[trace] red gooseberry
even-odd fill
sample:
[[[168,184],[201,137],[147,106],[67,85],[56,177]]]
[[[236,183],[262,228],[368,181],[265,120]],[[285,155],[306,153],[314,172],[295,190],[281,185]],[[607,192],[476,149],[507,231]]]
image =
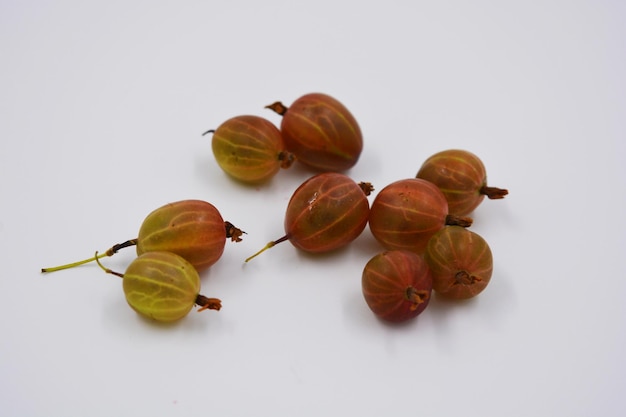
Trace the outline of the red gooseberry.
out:
[[[410,251],[398,250],[393,250],[380,253],[376,255],[368,261],[364,268],[362,276],[362,290],[366,303],[375,315],[385,320],[393,322],[401,322],[414,318],[425,310],[429,303],[433,284],[430,270],[422,257]]]
[[[192,264],[196,270],[201,271],[206,269],[212,265],[222,256],[227,238],[237,242],[241,241],[242,231],[229,222],[224,220],[215,206],[205,201],[199,200],[184,200],[167,204],[151,212],[144,220],[139,230],[138,237],[113,246],[98,257],[111,256],[124,247],[136,246],[137,254],[141,255],[146,252],[163,251],[172,252],[182,257]],[[84,260],[52,268],[43,268],[41,272],[51,272],[66,269],[97,260],[93,257]]]
[[[318,93],[311,93],[302,96],[295,101],[288,108],[279,102],[266,106],[283,116],[280,127],[287,149],[295,155],[298,161],[316,170],[338,172],[347,170],[357,163],[363,148],[363,140],[360,128],[355,118],[343,104],[329,95]]]
[[[259,183],[269,180],[282,168],[288,168],[294,160],[293,154],[285,150],[285,146],[279,129],[268,120],[254,115],[243,115],[231,118],[222,123],[216,130],[210,130],[204,133],[213,133],[212,140],[212,149],[215,159],[222,170],[234,178],[246,183]]]
[[[289,201],[285,215],[284,226],[286,234],[278,240],[270,242],[261,250],[247,259],[247,262],[262,252],[284,241],[288,240],[297,248],[310,253],[319,253],[332,251],[348,244],[359,236],[367,224],[369,209],[369,203],[366,197],[373,189],[370,183],[357,183],[346,175],[335,173],[322,173],[309,178],[296,189]]]
[[[491,279],[493,268],[493,261],[491,249],[485,240],[478,234],[462,227],[454,226],[447,226],[435,234],[428,243],[424,256],[432,273],[433,281],[433,288],[437,293],[453,299],[466,299],[476,296],[486,288]]]
[[[448,149],[437,153],[427,158],[417,173],[416,177],[432,182],[439,187],[448,202],[449,212],[458,215],[466,215],[472,212],[483,200],[486,195],[490,199],[502,199],[508,194],[508,190],[495,187],[487,186],[486,170],[482,161],[474,154],[466,150],[454,149]]]
[[[442,192],[434,184],[422,179],[410,178],[394,182],[386,186],[378,193],[371,206],[369,220],[369,226],[372,233],[386,250],[399,249],[410,250],[417,253],[423,253],[430,237],[447,224],[458,224],[466,227],[471,225],[473,219],[449,215],[448,210],[448,205]]]

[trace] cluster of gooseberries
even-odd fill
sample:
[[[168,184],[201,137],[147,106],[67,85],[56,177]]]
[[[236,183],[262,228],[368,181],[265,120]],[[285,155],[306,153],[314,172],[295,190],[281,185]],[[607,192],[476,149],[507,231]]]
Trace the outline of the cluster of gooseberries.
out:
[[[103,253],[96,253],[93,257],[80,261],[51,268],[43,268],[41,272],[52,272],[66,269],[94,261],[106,272],[123,278],[123,290],[129,306],[143,316],[162,322],[169,322],[181,319],[196,305],[200,306],[199,312],[207,309],[221,310],[221,299],[209,298],[200,294],[200,280],[199,273],[207,269],[220,259],[224,251],[227,239],[236,242],[241,241],[242,231],[229,222],[224,220],[216,207],[208,202],[200,200],[183,200],[164,205],[149,213],[141,224],[137,237],[113,246]],[[136,246],[137,257],[128,266],[123,274],[104,267],[99,260],[103,257],[112,256],[123,248]]]
[[[259,116],[243,115],[230,118],[217,127],[203,134],[212,133],[212,151],[218,165],[226,174],[243,183],[258,184],[266,182],[296,161],[316,171],[295,190],[288,203],[284,220],[284,234],[245,260],[249,261],[264,251],[286,240],[299,250],[311,253],[325,253],[344,247],[356,239],[367,227],[383,249],[366,263],[362,272],[361,289],[366,303],[375,315],[387,321],[398,322],[416,317],[428,306],[433,291],[450,298],[459,299],[474,297],[485,289],[491,277],[493,266],[491,249],[483,238],[469,229],[473,221],[469,216],[484,198],[497,199],[509,194],[507,190],[487,186],[485,169],[481,160],[471,152],[455,149],[439,152],[425,161],[414,178],[401,179],[381,188],[371,204],[367,198],[375,188],[368,182],[356,182],[344,173],[358,162],[363,146],[362,134],[356,119],[341,102],[328,95],[313,92],[300,97],[288,108],[278,101],[265,107],[283,116],[279,127]],[[123,288],[128,304],[140,314],[158,321],[175,321],[185,316],[197,304],[202,309],[221,309],[221,300],[200,295],[199,273],[213,265],[222,256],[226,240],[240,241],[243,232],[224,220],[217,209],[207,201],[185,200],[159,207],[146,217],[139,230],[138,237],[113,246],[105,252],[82,261],[41,270],[48,273],[94,261],[106,272],[123,278]],[[136,246],[137,256],[122,275],[101,265],[100,259],[128,246]]]
[[[376,239],[386,250],[373,257],[365,266],[362,276],[362,291],[369,308],[385,321],[400,322],[414,318],[424,310],[429,302],[433,291],[446,298],[458,300],[471,298],[482,292],[490,281],[493,268],[493,258],[491,250],[484,238],[467,228],[474,222],[469,216],[486,196],[491,199],[501,199],[509,193],[506,189],[487,186],[486,173],[483,163],[476,155],[466,150],[452,149],[436,153],[427,159],[420,168],[415,178],[399,180],[388,185],[379,192],[371,207],[368,226]]]

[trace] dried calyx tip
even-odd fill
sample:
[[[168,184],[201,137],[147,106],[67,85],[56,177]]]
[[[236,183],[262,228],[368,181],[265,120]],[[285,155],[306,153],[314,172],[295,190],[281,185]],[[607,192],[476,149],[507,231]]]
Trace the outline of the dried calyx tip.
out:
[[[296,158],[294,154],[288,151],[281,151],[278,156],[278,160],[280,161],[280,166],[282,169],[286,169],[292,166],[293,163],[295,162]]]
[[[195,304],[201,307],[196,311],[200,312],[208,309],[215,310],[219,311],[222,307],[220,299],[214,298],[209,298],[202,295],[198,295],[195,301]]]
[[[410,310],[415,310],[421,304],[427,301],[429,297],[428,291],[422,290],[418,290],[413,287],[409,287],[406,291],[406,296],[409,301],[413,303]]]
[[[485,195],[490,199],[501,199],[508,195],[508,191],[509,190],[495,187],[490,187],[485,185],[481,188],[480,193]]]
[[[238,242],[242,241],[241,235],[246,234],[246,233],[233,225],[233,224],[227,221],[225,221],[225,223],[226,237],[232,239],[230,240],[234,242]]]
[[[366,196],[369,196],[375,189],[372,184],[373,183],[367,182],[362,182],[358,183],[358,184],[361,189],[362,189]]]
[[[465,217],[457,216],[452,214],[448,214],[445,220],[445,224],[449,226],[454,226],[469,227],[473,224],[473,219],[469,217]]]
[[[278,101],[266,106],[265,107],[265,108],[273,110],[275,112],[280,115],[284,115],[287,111],[289,109],[285,106],[279,101]]]

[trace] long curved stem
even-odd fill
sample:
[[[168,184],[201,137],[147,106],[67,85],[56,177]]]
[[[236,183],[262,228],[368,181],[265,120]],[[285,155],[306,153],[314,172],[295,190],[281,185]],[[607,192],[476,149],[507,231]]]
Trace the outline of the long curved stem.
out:
[[[117,276],[121,278],[124,278],[124,275],[122,273],[116,272],[110,269],[105,267],[100,263],[99,258],[102,256],[99,256],[97,250],[94,257],[94,258],[99,267],[105,271],[106,273],[111,274]]]
[[[97,254],[93,257],[76,262],[49,268],[42,268],[41,271],[43,273],[53,272],[57,271],[71,268],[88,263],[92,262],[104,257],[111,256],[118,252],[119,250],[128,247],[137,245],[137,239],[131,239],[122,243],[114,245],[105,252],[100,254]]]

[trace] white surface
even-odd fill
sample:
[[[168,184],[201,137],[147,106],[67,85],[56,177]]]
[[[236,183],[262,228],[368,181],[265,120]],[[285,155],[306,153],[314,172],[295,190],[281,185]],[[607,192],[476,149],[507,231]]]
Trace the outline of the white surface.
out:
[[[0,414],[7,416],[319,416],[323,415],[624,416],[623,388],[626,384],[625,223],[626,7],[621,1],[415,2],[319,1],[140,2],[0,1],[0,196],[0,250],[3,259],[0,286]],[[487,166],[490,184],[511,190],[505,201],[486,201],[476,210],[474,230],[490,242],[496,263],[492,283],[477,299],[458,306],[437,300],[414,322],[394,328],[375,319],[363,301],[359,283],[364,263],[379,250],[368,231],[347,249],[325,257],[304,256],[285,242],[244,266],[242,260],[282,233],[282,217],[292,190],[311,173],[298,168],[282,172],[265,187],[245,188],[226,178],[212,158],[209,138],[200,134],[236,114],[256,114],[280,122],[264,105],[280,99],[287,104],[313,90],[334,95],[352,111],[364,131],[365,147],[359,164],[348,173],[355,179],[371,181],[379,189],[395,179],[414,176],[423,160],[436,151],[458,146],[477,153]],[[92,265],[48,275],[38,273],[41,267],[77,260],[134,236],[146,214],[163,203],[195,197],[213,202],[230,221],[248,232],[243,242],[228,245],[222,260],[203,276],[203,294],[223,299],[222,312],[193,313],[175,326],[157,326],[139,318],[125,303],[120,281]],[[104,263],[122,272],[135,252],[127,249]]]

